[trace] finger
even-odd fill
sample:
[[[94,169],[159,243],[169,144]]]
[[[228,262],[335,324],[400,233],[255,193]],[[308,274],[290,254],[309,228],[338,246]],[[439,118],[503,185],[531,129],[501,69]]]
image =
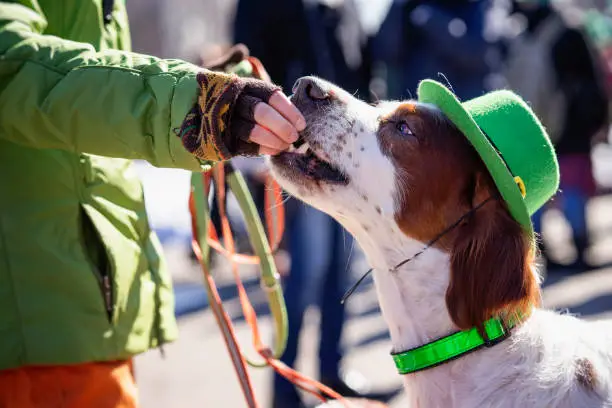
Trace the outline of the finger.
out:
[[[259,153],[261,155],[268,155],[272,156],[280,154],[282,152],[279,150],[275,149],[265,146],[260,146]]]
[[[270,148],[281,151],[282,150],[286,150],[289,148],[290,144],[282,140],[276,135],[267,129],[259,125],[255,125],[251,131],[249,141]]]
[[[260,102],[254,107],[254,118],[257,123],[269,130],[280,139],[287,143],[292,143],[298,140],[298,134],[295,126],[268,104]]]
[[[284,93],[280,91],[276,91],[270,98],[268,103],[275,109],[283,116],[292,123],[297,130],[302,131],[306,127],[306,123],[304,118],[300,111],[291,102]]]

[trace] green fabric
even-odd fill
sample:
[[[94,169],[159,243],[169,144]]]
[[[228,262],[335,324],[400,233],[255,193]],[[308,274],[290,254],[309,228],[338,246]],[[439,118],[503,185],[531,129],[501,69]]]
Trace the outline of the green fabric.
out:
[[[501,319],[494,318],[484,322],[484,329],[488,341],[485,341],[476,328],[455,333],[411,350],[405,351],[400,353],[392,354],[395,363],[399,373],[402,375],[411,373],[433,367],[473,351],[488,344],[492,345],[506,338],[508,334],[502,323]],[[509,321],[506,328],[509,330],[514,327],[515,321]]]
[[[27,365],[64,364],[123,359],[177,337],[172,288],[158,240],[147,222],[142,186],[126,159],[144,159],[156,166],[200,171],[203,165],[186,152],[173,130],[178,127],[197,98],[196,66],[181,61],[165,60],[109,48],[129,49],[129,33],[124,1],[116,0],[112,23],[103,26],[101,0],[23,0],[0,3],[0,311],[0,369]],[[111,273],[113,313],[107,317],[100,280],[104,273]]]
[[[512,216],[528,231],[533,234],[530,216],[556,193],[559,183],[559,169],[555,153],[545,130],[533,112],[521,98],[511,91],[503,90],[492,92],[463,103],[445,86],[433,80],[424,80],[419,84],[418,95],[419,101],[437,106],[458,128],[472,144],[489,171]],[[520,177],[525,187],[526,194],[524,199],[514,177]]]
[[[612,44],[612,14],[603,12],[593,8],[586,11],[584,17],[584,28],[596,46],[601,52]]]

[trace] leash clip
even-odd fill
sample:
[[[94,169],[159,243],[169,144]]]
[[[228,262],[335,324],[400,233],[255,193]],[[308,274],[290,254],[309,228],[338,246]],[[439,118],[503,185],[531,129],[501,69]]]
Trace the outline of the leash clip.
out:
[[[281,277],[280,273],[276,272],[273,274],[274,281],[270,286],[266,281],[266,279],[262,278],[260,278],[260,286],[262,290],[268,293],[273,292],[274,292],[279,288],[279,284]]]

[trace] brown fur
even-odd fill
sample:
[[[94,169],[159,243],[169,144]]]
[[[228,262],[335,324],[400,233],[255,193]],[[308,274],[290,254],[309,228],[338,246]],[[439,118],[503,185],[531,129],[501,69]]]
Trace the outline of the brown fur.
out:
[[[482,330],[482,323],[491,317],[506,313],[514,313],[526,317],[531,307],[539,304],[539,290],[535,276],[530,267],[532,260],[531,242],[525,231],[510,215],[502,202],[498,200],[487,204],[475,212],[469,220],[458,228],[455,235],[455,242],[451,252],[451,279],[446,295],[447,306],[452,319],[460,328],[465,329],[475,326]],[[473,205],[479,203],[493,193],[490,188],[481,187],[478,181]]]
[[[481,329],[484,321],[503,312],[527,315],[530,305],[539,304],[539,289],[534,275],[530,269],[532,253],[531,239],[518,223],[512,218],[501,200],[493,182],[484,165],[467,140],[443,114],[426,106],[404,103],[380,122],[379,139],[383,152],[393,159],[400,172],[399,179],[401,209],[396,215],[396,221],[404,233],[422,242],[428,242],[465,214],[491,196],[496,198],[482,207],[451,232],[446,235],[435,245],[451,254],[451,278],[446,297],[447,306],[452,319],[459,328],[466,329],[476,326]],[[415,137],[402,136],[396,125],[401,121],[406,121]]]
[[[460,203],[463,187],[467,182],[466,173],[460,170],[475,165],[461,158],[472,159],[469,153],[469,146],[462,140],[460,134],[452,135],[451,132],[457,132],[438,112],[422,106],[415,109],[412,103],[401,104],[391,115],[383,118],[379,134],[379,138],[383,152],[393,159],[400,172],[400,186],[401,196],[396,198],[401,204],[401,210],[395,215],[399,226],[404,233],[422,242],[427,242],[442,231],[470,208],[466,203]],[[414,137],[405,137],[400,135],[395,125],[404,120],[414,133]],[[448,234],[438,243],[439,247],[450,250],[453,239]]]
[[[576,369],[575,374],[577,382],[588,391],[594,391],[597,384],[597,378],[595,369],[592,362],[585,358],[581,358],[576,361]]]

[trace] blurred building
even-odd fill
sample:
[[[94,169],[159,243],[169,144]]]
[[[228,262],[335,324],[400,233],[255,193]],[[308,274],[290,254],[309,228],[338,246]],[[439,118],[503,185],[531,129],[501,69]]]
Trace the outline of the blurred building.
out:
[[[178,58],[193,62],[198,62],[202,54],[219,45],[227,45],[230,41],[231,35],[230,31],[236,0],[128,0],[127,5],[132,35],[133,47],[135,51],[147,53],[164,58]]]
[[[146,53],[166,58],[179,58],[191,61],[198,61],[201,54],[213,49],[220,45],[224,46],[229,44],[231,37],[231,27],[237,0],[128,0],[127,5],[132,34],[133,46],[134,51]],[[388,8],[393,0],[356,0],[359,11],[360,17],[366,30],[371,33],[377,30]],[[332,3],[344,0],[325,0]]]

